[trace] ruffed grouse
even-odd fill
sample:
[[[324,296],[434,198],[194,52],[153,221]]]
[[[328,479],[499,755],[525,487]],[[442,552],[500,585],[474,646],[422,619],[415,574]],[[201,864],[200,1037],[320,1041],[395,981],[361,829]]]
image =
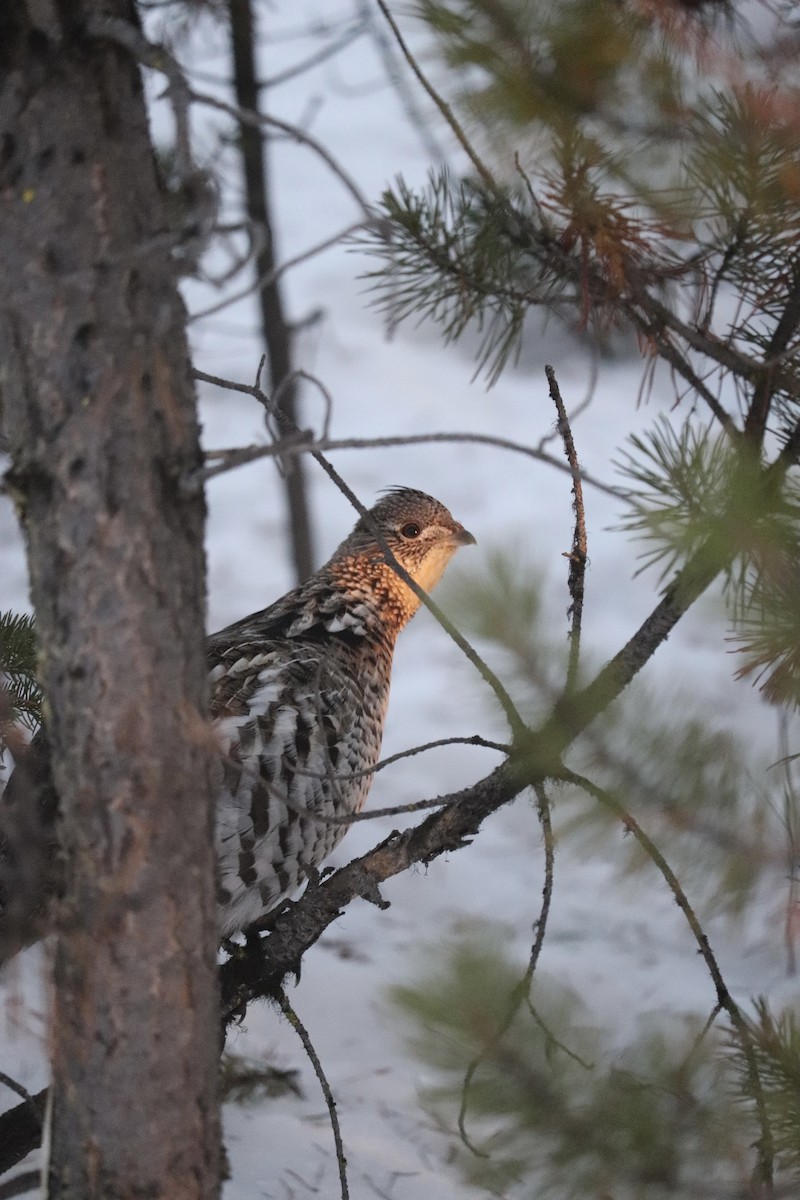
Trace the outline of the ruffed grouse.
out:
[[[337,819],[362,809],[379,758],[396,636],[420,605],[417,597],[387,562],[375,529],[411,577],[426,591],[436,584],[457,547],[476,541],[436,499],[414,489],[398,488],[383,496],[314,576],[269,607],[230,626],[208,639],[212,713],[220,742],[216,823],[220,935],[227,936],[260,921],[300,886],[341,839],[349,826]]]

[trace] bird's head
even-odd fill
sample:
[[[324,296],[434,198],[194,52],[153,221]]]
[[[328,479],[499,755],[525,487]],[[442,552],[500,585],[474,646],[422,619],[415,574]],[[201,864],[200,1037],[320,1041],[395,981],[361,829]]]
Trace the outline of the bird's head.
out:
[[[433,497],[414,489],[397,487],[391,489],[359,520],[350,536],[342,543],[331,560],[331,566],[348,564],[352,559],[369,566],[369,574],[381,600],[402,611],[401,622],[405,623],[419,605],[419,600],[386,562],[383,541],[401,565],[421,588],[429,592],[439,581],[450,559],[459,547],[475,543],[476,539],[451,515],[447,508]]]

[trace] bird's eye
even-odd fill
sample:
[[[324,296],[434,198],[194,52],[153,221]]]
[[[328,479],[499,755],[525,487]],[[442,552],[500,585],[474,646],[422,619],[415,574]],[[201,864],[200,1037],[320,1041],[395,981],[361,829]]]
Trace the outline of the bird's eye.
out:
[[[404,538],[411,539],[418,537],[421,531],[419,524],[412,522],[408,522],[401,527],[400,532]]]

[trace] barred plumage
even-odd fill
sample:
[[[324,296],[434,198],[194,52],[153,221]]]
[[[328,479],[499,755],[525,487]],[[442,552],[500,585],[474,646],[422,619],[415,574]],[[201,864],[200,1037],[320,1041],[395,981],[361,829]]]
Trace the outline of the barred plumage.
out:
[[[386,562],[372,522],[404,568],[426,590],[434,586],[457,547],[475,541],[438,501],[413,489],[395,489],[378,502],[314,577],[267,609],[225,629],[209,640],[211,704],[221,744],[217,822],[220,897],[220,930],[223,937],[260,920],[299,887],[341,839],[348,827],[335,819],[361,810],[373,777],[368,772],[378,762],[388,697],[393,650],[397,635],[419,606],[418,598]]]
[[[427,591],[437,583],[456,548],[475,540],[438,501],[418,491],[400,487],[383,496],[314,576],[269,607],[208,638],[211,709],[220,749],[216,770],[216,837],[219,871],[219,928],[223,938],[262,920],[301,885],[341,839],[349,826],[337,819],[362,809],[379,756],[396,637],[419,606],[418,598],[387,563],[375,529],[411,577]],[[5,791],[0,829],[0,953],[42,931],[42,920],[13,915],[15,899],[26,909],[42,900],[41,891],[59,890],[59,856],[53,839],[48,864],[23,888],[25,853],[11,829],[27,813],[54,839],[57,804],[50,775],[48,742],[42,730]]]

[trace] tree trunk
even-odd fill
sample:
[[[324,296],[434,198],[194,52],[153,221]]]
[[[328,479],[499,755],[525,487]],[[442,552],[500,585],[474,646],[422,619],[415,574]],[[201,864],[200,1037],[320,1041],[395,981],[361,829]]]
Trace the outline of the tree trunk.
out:
[[[210,766],[205,725],[203,506],[202,494],[182,485],[201,462],[182,306],[162,232],[165,228],[138,68],[125,49],[87,36],[83,22],[98,13],[137,22],[132,0],[18,0],[0,5],[0,376],[13,464],[10,476],[26,529],[55,781],[61,803],[67,891],[58,917],[51,1040],[53,1078],[50,1195],[84,1200],[209,1198],[218,1194],[220,1145],[217,1102],[218,1024]]]
[[[259,308],[263,338],[266,346],[270,383],[273,393],[279,390],[279,406],[293,424],[297,424],[297,386],[292,377],[292,341],[284,310],[279,280],[269,278],[276,266],[273,231],[268,199],[267,168],[263,130],[248,124],[240,124],[239,135],[245,184],[247,216],[265,240],[255,262],[257,278],[264,281],[258,290]],[[261,91],[256,72],[254,15],[251,0],[229,0],[235,95],[240,109],[259,112]],[[284,459],[285,485],[289,513],[290,539],[297,583],[303,582],[314,570],[313,541],[307,495],[305,468],[302,457],[295,456]]]

